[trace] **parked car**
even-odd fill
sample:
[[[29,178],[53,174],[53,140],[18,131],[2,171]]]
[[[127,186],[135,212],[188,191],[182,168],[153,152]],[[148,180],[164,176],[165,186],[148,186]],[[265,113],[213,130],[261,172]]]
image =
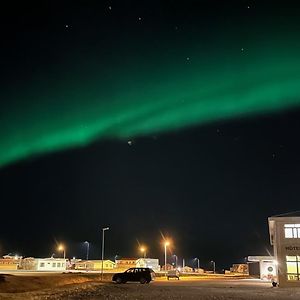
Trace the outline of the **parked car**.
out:
[[[153,270],[149,268],[131,268],[122,273],[117,273],[113,275],[112,281],[113,281],[119,284],[129,282],[127,281],[139,282],[142,284],[149,283],[153,280],[155,279],[155,274]]]
[[[178,270],[169,270],[167,273],[167,279],[169,280],[171,278],[177,278],[179,281],[179,278],[180,274]]]

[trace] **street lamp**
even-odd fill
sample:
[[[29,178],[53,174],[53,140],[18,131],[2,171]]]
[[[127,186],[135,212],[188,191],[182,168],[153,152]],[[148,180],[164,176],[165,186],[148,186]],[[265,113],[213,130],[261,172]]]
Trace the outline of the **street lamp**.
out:
[[[177,262],[178,258],[176,254],[173,254],[173,256],[175,259],[175,267],[177,270]]]
[[[211,261],[211,262],[213,265],[213,272],[215,275],[215,261]]]
[[[198,272],[200,267],[199,262],[199,258],[195,258],[196,261],[197,259],[197,264],[198,270]]]
[[[104,251],[104,239],[105,231],[109,230],[109,227],[104,227],[106,228],[102,228],[102,260],[101,275],[101,279],[103,282],[103,267]]]
[[[87,241],[85,241],[84,244],[86,244],[87,248],[86,256],[86,260],[90,259],[89,258],[89,249],[90,243]]]
[[[65,255],[66,257],[65,252],[65,247],[63,245],[59,245],[58,249],[59,251],[63,251],[63,257],[65,260]]]
[[[143,254],[143,257],[146,258],[146,248],[145,247],[141,247],[140,250]]]
[[[167,246],[168,246],[171,244],[167,241],[165,241],[164,246],[165,261],[165,274],[167,277]]]

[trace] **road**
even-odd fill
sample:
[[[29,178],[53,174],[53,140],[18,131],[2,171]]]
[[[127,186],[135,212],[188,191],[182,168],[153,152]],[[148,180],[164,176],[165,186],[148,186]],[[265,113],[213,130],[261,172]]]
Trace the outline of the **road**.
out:
[[[18,299],[50,299],[57,300],[68,299],[79,300],[83,299],[88,300],[101,300],[106,299],[115,300],[124,299],[147,300],[157,299],[188,300],[198,299],[203,300],[224,300],[228,299],[233,300],[300,300],[300,289],[294,289],[272,288],[270,283],[263,282],[259,280],[243,279],[237,279],[233,280],[225,279],[185,279],[181,280],[172,280],[168,281],[163,279],[144,285],[137,283],[118,284],[93,282],[85,283],[80,285],[76,284],[55,289],[51,289],[16,295],[5,295],[5,300]]]

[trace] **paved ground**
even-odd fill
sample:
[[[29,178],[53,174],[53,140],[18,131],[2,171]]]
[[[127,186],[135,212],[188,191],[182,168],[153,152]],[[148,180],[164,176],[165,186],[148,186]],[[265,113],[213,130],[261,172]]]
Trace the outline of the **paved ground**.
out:
[[[167,281],[161,279],[149,284],[142,285],[137,283],[117,284],[107,283],[91,282],[80,284],[73,284],[68,286],[40,291],[16,294],[0,294],[0,299],[67,299],[82,299],[93,300],[108,299],[112,300],[125,299],[176,299],[224,300],[227,299],[235,300],[239,299],[244,300],[296,300],[300,300],[300,288],[294,289],[272,288],[270,283],[264,283],[259,280],[243,279],[237,279],[233,280],[227,279],[188,279]]]

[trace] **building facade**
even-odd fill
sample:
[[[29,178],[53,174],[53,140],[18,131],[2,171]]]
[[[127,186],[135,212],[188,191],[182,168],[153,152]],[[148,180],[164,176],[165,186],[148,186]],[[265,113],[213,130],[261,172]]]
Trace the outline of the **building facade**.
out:
[[[136,260],[136,267],[146,267],[151,269],[155,272],[161,271],[160,270],[159,259],[147,258],[140,258]]]
[[[276,281],[278,280],[277,275],[277,262],[274,257],[270,256],[248,256],[249,275],[254,275],[258,276],[262,280]]]
[[[124,258],[120,259],[117,259],[116,262],[116,266],[118,269],[125,270],[129,268],[131,268],[136,267],[136,263],[138,259],[136,258]]]
[[[102,260],[83,260],[75,263],[75,269],[78,270],[91,270],[95,271],[98,270],[102,270]],[[116,264],[113,261],[109,260],[103,260],[103,270],[111,270],[115,269]]]
[[[16,270],[20,269],[21,264],[22,260],[22,257],[15,256],[11,256],[7,255],[6,256],[2,256],[4,257],[0,259],[0,270]]]
[[[274,256],[276,261],[278,265],[278,280],[279,286],[284,287],[300,287],[300,215],[285,214],[283,215],[274,216],[268,218],[269,226],[270,242],[274,249]]]
[[[66,270],[67,268],[67,260],[62,258],[34,258],[34,260],[32,266],[32,270],[39,271],[62,272]]]

